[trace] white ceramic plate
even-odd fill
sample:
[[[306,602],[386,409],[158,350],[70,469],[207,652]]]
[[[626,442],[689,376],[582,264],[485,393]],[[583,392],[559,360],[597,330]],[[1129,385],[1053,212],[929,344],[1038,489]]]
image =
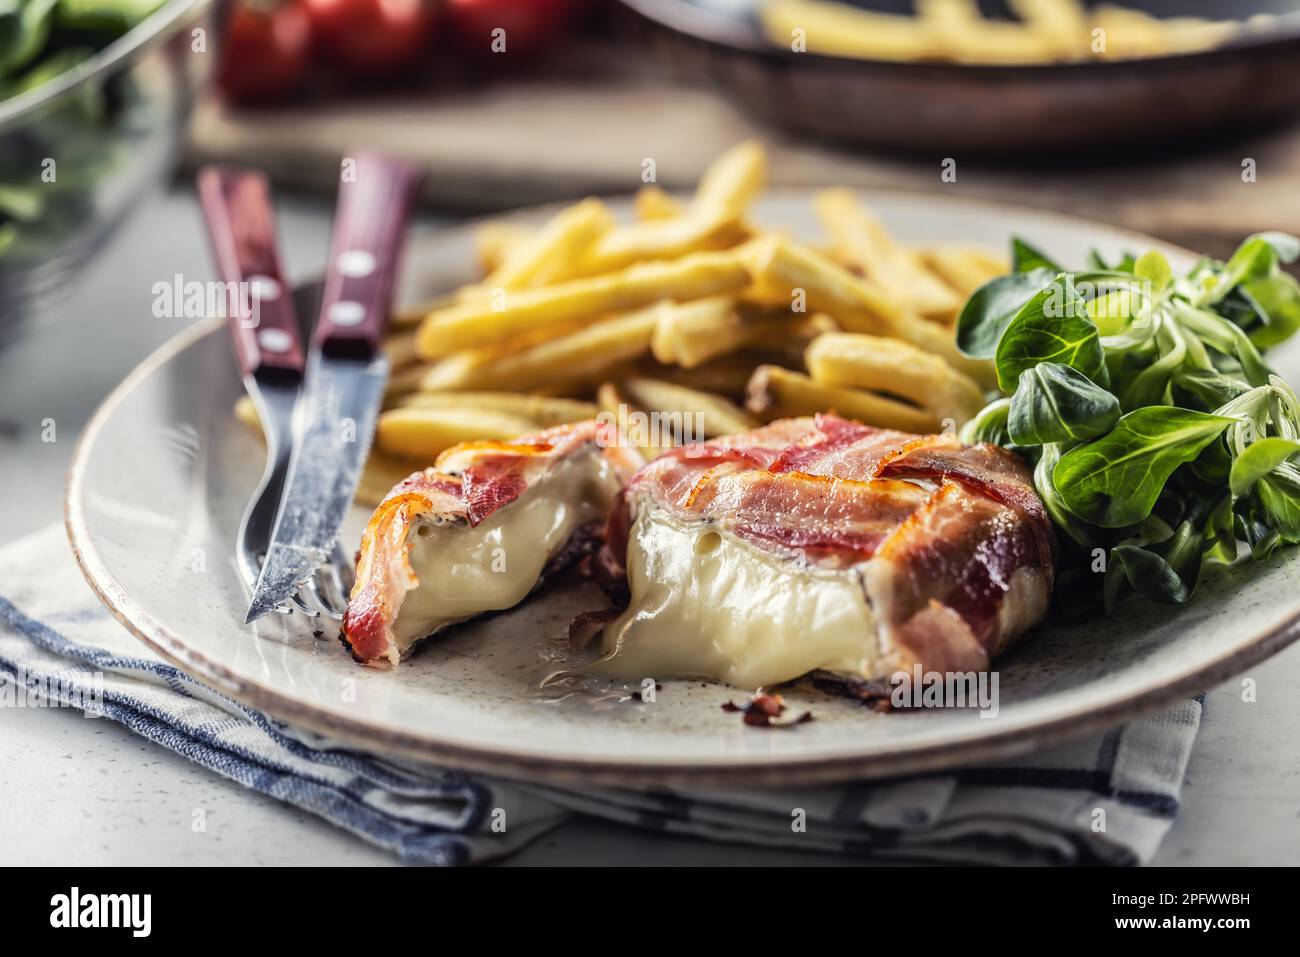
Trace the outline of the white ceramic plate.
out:
[[[82,437],[68,480],[67,521],[75,551],[92,586],[125,626],[177,665],[242,702],[358,745],[483,771],[571,784],[787,785],[914,772],[1010,755],[1111,725],[1224,680],[1294,640],[1300,620],[1300,551],[1289,549],[1263,564],[1211,569],[1191,604],[1177,610],[1130,602],[1121,617],[1075,628],[1045,627],[1000,661],[1000,709],[995,718],[958,710],[879,714],[809,689],[786,694],[795,707],[812,709],[816,720],[789,730],[749,729],[720,705],[744,695],[723,685],[664,680],[654,702],[594,700],[584,693],[562,698],[538,685],[557,668],[569,617],[599,604],[599,595],[576,586],[552,590],[508,613],[462,627],[434,641],[394,672],[361,668],[334,639],[335,630],[298,617],[273,615],[253,628],[241,624],[248,599],[231,557],[238,519],[262,467],[262,446],[231,414],[241,386],[225,331],[216,323],[202,323],[183,333],[146,361],[104,402]],[[918,244],[976,244],[1003,251],[1013,231],[1062,261],[1078,264],[1093,245],[1108,255],[1160,246],[1182,267],[1190,255],[1136,235],[1030,211],[932,198],[868,195],[863,197],[902,241]],[[470,232],[456,230],[413,242],[405,272],[408,295],[426,295],[471,278]],[[813,239],[818,235],[807,194],[774,194],[757,207],[755,219]],[[1300,349],[1272,355],[1278,370],[1300,382]],[[354,543],[367,516],[356,508],[344,533]]]

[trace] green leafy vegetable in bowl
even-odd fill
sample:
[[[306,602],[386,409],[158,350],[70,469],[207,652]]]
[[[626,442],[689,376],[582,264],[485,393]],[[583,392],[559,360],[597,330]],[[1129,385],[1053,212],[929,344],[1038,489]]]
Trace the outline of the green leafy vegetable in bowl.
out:
[[[67,234],[92,216],[95,184],[112,161],[112,146],[101,133],[129,97],[122,89],[108,90],[100,82],[81,85],[39,116],[0,133],[0,260],[17,256],[39,262],[52,254]],[[0,0],[0,104],[38,89],[89,60],[160,7],[165,0]],[[58,160],[58,175],[47,165],[50,160]]]
[[[129,30],[160,6],[164,0],[0,0],[0,100],[31,90],[75,65]],[[76,56],[67,56],[68,51],[75,51]]]
[[[1063,549],[1059,598],[1076,614],[1112,607],[1127,593],[1174,605],[1190,598],[1205,558],[1234,562],[1243,540],[1256,559],[1267,557],[1280,545],[1300,543],[1300,399],[1265,363],[1260,351],[1284,341],[1300,329],[1300,285],[1280,267],[1300,257],[1300,240],[1282,233],[1249,236],[1226,263],[1204,259],[1180,277],[1156,250],[1109,265],[1094,253],[1083,271],[1068,271],[1021,239],[1012,240],[1013,271],[976,290],[959,315],[956,338],[963,354],[993,360],[1003,395],[963,427],[964,442],[993,441],[1017,451],[1034,466],[1035,486],[1060,533]]]

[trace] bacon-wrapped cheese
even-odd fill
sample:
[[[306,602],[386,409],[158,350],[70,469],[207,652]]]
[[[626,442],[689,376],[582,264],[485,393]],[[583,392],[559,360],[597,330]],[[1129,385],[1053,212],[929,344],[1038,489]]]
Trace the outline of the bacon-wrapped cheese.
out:
[[[1053,582],[1053,532],[1026,467],[1014,454],[992,445],[965,446],[949,435],[919,436],[865,426],[830,415],[775,422],[757,430],[671,451],[646,466],[633,478],[611,514],[600,565],[615,578],[625,575],[629,606],[602,634],[604,656],[594,670],[625,679],[696,675],[750,688],[772,685],[820,670],[868,682],[886,679],[898,670],[965,671],[986,669],[992,657],[1045,615]]]
[[[467,443],[445,451],[433,466],[400,482],[376,509],[365,530],[359,555],[356,581],[343,622],[343,638],[359,662],[399,662],[417,641],[457,622],[488,612],[510,608],[525,598],[543,578],[596,541],[611,502],[640,459],[609,440],[597,422],[588,421],[551,429],[513,441]]]

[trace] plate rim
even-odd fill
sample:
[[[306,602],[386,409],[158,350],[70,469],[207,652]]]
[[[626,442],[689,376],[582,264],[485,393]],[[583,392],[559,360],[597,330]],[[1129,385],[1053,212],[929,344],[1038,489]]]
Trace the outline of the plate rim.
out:
[[[1097,706],[1082,706],[1038,723],[940,743],[902,745],[884,754],[737,758],[723,763],[713,759],[672,762],[623,758],[618,761],[530,754],[524,746],[511,749],[455,743],[366,720],[347,719],[297,700],[270,686],[239,675],[191,648],[178,634],[154,620],[122,587],[97,551],[84,509],[84,482],[90,452],[111,416],[139,385],[188,348],[221,331],[225,320],[213,317],[195,323],[164,342],[135,367],[102,399],[77,439],[64,484],[64,525],[77,566],[95,595],[123,627],[166,660],[243,704],[354,746],[470,771],[563,785],[734,787],[738,785],[776,786],[807,785],[923,773],[1009,757],[1109,729],[1207,689],[1264,660],[1300,638],[1300,605],[1290,617],[1157,685]],[[1194,258],[1198,254],[1153,237],[1068,214],[970,197],[944,197],[944,202],[1021,213],[1140,239]],[[855,189],[864,198],[937,200],[935,194],[918,191]],[[771,190],[765,195],[777,197],[810,195],[817,187]],[[556,204],[509,211],[510,218],[539,215]],[[496,216],[463,221],[442,232],[468,233],[477,223]],[[631,197],[608,198],[621,203]]]

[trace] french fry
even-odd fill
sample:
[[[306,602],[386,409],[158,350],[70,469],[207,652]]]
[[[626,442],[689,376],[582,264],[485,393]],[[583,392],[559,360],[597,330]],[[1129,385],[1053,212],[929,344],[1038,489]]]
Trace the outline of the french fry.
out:
[[[811,415],[823,412],[831,412],[875,426],[917,433],[932,433],[940,428],[940,420],[932,413],[899,401],[860,390],[824,385],[805,375],[779,366],[764,365],[756,368],[748,384],[746,405],[749,410],[764,420]]]
[[[985,383],[994,381],[990,363],[965,357],[957,350],[952,331],[906,311],[874,282],[856,276],[824,256],[782,237],[765,237],[746,246],[756,282],[746,294],[772,304],[788,303],[802,294],[806,307],[826,312],[845,330],[894,337],[938,355],[951,365]]]
[[[755,278],[754,285],[744,294],[772,304],[788,304],[802,295],[807,307],[827,312],[842,328],[852,331],[897,338],[939,356],[951,366],[986,385],[995,382],[990,362],[967,358],[958,351],[951,330],[906,311],[876,284],[867,279],[857,277],[838,264],[806,247],[778,235],[752,241],[745,247]]]
[[[960,295],[963,299],[967,298],[985,283],[992,279],[1006,274],[1010,269],[1010,263],[1002,258],[978,249],[940,247],[919,251],[918,255],[922,262]]]
[[[667,414],[684,423],[693,431],[697,426],[703,435],[692,434],[685,437],[688,441],[745,431],[756,425],[754,419],[742,409],[722,396],[684,387],[670,382],[643,377],[628,380],[622,383],[622,391],[640,407]]]
[[[941,359],[952,369],[966,376],[987,390],[996,386],[996,375],[992,362],[988,360],[970,358],[961,354],[955,343],[954,329],[912,316],[910,321],[901,322],[891,327],[889,331],[898,340]],[[846,329],[853,329],[848,323],[843,323]]]
[[[530,420],[538,427],[545,428],[592,418],[600,411],[595,404],[571,399],[506,392],[418,392],[405,397],[398,403],[399,407],[443,409],[450,408],[474,408],[497,412]]]
[[[1090,31],[1086,11],[1079,0],[1008,0],[1012,11],[1032,32],[1039,36],[1054,56],[1063,59],[1075,59],[1087,57],[1090,51]]]
[[[874,281],[858,277],[825,256],[784,236],[770,235],[753,241],[742,248],[753,277],[753,285],[744,295],[756,301],[787,308],[801,304],[807,309],[822,310],[838,320],[853,316],[859,324],[868,325],[880,332],[903,320],[902,307]]]
[[[417,351],[423,359],[434,359],[462,349],[502,342],[523,334],[605,314],[638,309],[663,299],[687,300],[739,291],[749,284],[749,272],[745,264],[745,246],[726,251],[697,253],[670,261],[642,263],[614,273],[569,281],[545,288],[507,293],[499,310],[490,302],[466,302],[428,314],[417,332]]]
[[[916,0],[917,12],[922,21],[922,27],[932,39],[941,55],[948,59],[961,62],[1017,64],[1043,62],[1053,59],[1054,47],[1048,38],[1020,23],[984,19],[975,0]]]
[[[728,248],[750,237],[752,229],[742,221],[746,210],[763,185],[766,175],[766,155],[760,144],[749,140],[731,148],[712,163],[702,176],[692,202],[680,215],[651,218],[611,230],[599,238],[585,256],[579,270],[581,275],[592,275],[617,270],[641,261],[672,259],[695,252]]]
[[[938,47],[917,18],[903,15],[880,13],[818,0],[774,0],[760,7],[759,13],[764,30],[773,43],[789,49],[796,38],[803,37],[807,51],[830,55],[875,60],[908,61],[937,56]]]
[[[596,199],[587,199],[556,214],[538,231],[510,249],[500,264],[481,283],[462,292],[461,299],[480,298],[495,289],[512,290],[543,286],[571,276],[579,259],[585,255],[590,247],[614,227],[613,217],[603,203]]]
[[[666,304],[662,309],[651,344],[652,355],[660,363],[693,369],[722,356],[744,349],[787,352],[796,364],[801,363],[802,351],[810,340],[822,332],[838,330],[838,326],[823,313],[813,317],[782,311],[767,311],[748,303],[737,305],[731,300],[710,299],[681,304]]]
[[[630,408],[630,403],[612,382],[605,382],[600,385],[596,392],[596,403],[601,412],[609,416],[616,416],[621,408]]]
[[[484,274],[490,274],[504,263],[508,257],[535,234],[535,229],[520,223],[504,221],[489,221],[478,226],[474,232],[474,243],[477,260]]]
[[[677,363],[688,367],[730,350],[724,347],[715,351],[713,341],[722,336],[730,336],[741,324],[736,309],[736,300],[730,296],[706,298],[685,303],[663,303],[659,308],[654,332],[651,342],[651,353],[657,361],[667,364]],[[699,343],[707,354],[701,358],[692,346]]]
[[[611,231],[594,244],[575,269],[575,275],[588,276],[611,272],[644,261],[676,259],[694,252],[727,249],[749,238],[749,229],[738,219],[707,218],[693,214],[673,218],[643,221]]]
[[[679,200],[655,185],[645,185],[635,194],[633,206],[636,217],[642,221],[653,221],[673,218],[684,213],[684,207]]]
[[[653,459],[666,450],[652,442],[658,436],[648,429],[635,428],[636,420],[631,417],[634,412],[648,415],[645,410],[638,408],[613,382],[604,382],[596,389],[596,401],[602,415],[618,429],[620,443],[636,447],[647,460]]]
[[[448,355],[422,366],[422,373],[415,381],[412,387],[414,392],[431,393],[474,389],[487,390],[493,388],[481,382],[476,377],[478,370],[487,366],[496,355],[491,349],[470,349]]]
[[[760,8],[760,20],[769,39],[779,46],[856,59],[908,61],[936,59],[978,63],[1044,63],[1100,55],[1104,57],[1137,57],[1216,47],[1242,28],[1242,24],[1185,17],[1157,19],[1142,11],[1104,5],[1086,11],[1077,0],[1010,0],[1021,21],[984,19],[975,0],[916,0],[917,17],[874,12],[822,0],[770,0]],[[1103,31],[1105,46],[1094,50],[1094,29]]]
[[[898,396],[911,401],[931,412],[941,420],[950,419],[959,426],[984,406],[984,393],[975,382],[950,367],[940,358],[897,340],[852,333],[827,333],[814,340],[804,355],[813,380],[826,385],[866,389]]]
[[[1228,39],[1242,27],[1236,22],[1212,21],[1191,17],[1159,19],[1141,11],[1103,4],[1092,11],[1093,27],[1102,31],[1106,39],[1105,49],[1100,55],[1107,58],[1129,58],[1155,56],[1172,52],[1183,52],[1216,46]]]
[[[912,252],[897,245],[880,222],[864,209],[853,192],[845,188],[822,191],[814,199],[814,207],[831,238],[835,252],[839,258],[875,281],[895,300],[924,317],[951,323],[962,300],[944,283],[927,270]]]
[[[452,446],[466,441],[511,439],[535,430],[536,424],[530,419],[501,412],[473,407],[439,408],[402,407],[383,412],[379,417],[375,439],[377,447],[390,455],[432,461],[439,453]]]
[[[567,208],[540,229],[504,224],[479,231],[480,258],[493,267],[488,277],[427,311],[412,334],[399,324],[386,347],[395,368],[386,399],[381,454],[424,455],[477,429],[490,438],[587,417],[612,401],[653,412],[704,412],[710,435],[749,428],[754,419],[736,400],[768,414],[802,414],[827,408],[871,422],[916,431],[931,431],[944,417],[960,421],[983,405],[979,384],[993,384],[992,364],[960,355],[951,330],[935,320],[951,320],[966,292],[1005,270],[1005,263],[976,250],[921,251],[903,248],[847,190],[826,190],[815,203],[833,241],[827,249],[761,230],[745,216],[766,175],[763,149],[752,141],[732,148],[708,168],[689,203],[648,185],[636,195],[634,224],[612,227],[608,210],[595,199]],[[966,0],[938,1],[936,17],[969,16]],[[841,336],[858,351],[833,356],[829,336]],[[1023,0],[1047,13],[1051,0]]]
[[[604,374],[612,365],[647,353],[657,319],[658,305],[604,319],[574,333],[514,352],[498,354],[482,350],[472,350],[447,356],[429,368],[420,386],[424,391],[516,389],[526,390],[543,385],[559,376],[572,379]]]
[[[1187,52],[1215,47],[1225,43],[1242,29],[1241,23],[1230,21],[1216,21],[1192,17],[1175,17],[1160,21],[1166,31],[1169,50],[1177,52]],[[1270,23],[1269,14],[1260,14],[1264,23]]]
[[[702,175],[692,202],[692,214],[708,219],[721,221],[741,219],[763,186],[767,175],[766,153],[759,141],[749,140],[733,146],[712,163]]]
[[[541,344],[577,333],[608,317],[607,314],[583,317],[565,322],[541,324],[511,337],[466,349],[456,350],[438,358],[423,361],[426,368],[436,367],[446,360],[460,357],[460,361],[468,360],[470,354],[480,363],[490,359],[521,352]]]

